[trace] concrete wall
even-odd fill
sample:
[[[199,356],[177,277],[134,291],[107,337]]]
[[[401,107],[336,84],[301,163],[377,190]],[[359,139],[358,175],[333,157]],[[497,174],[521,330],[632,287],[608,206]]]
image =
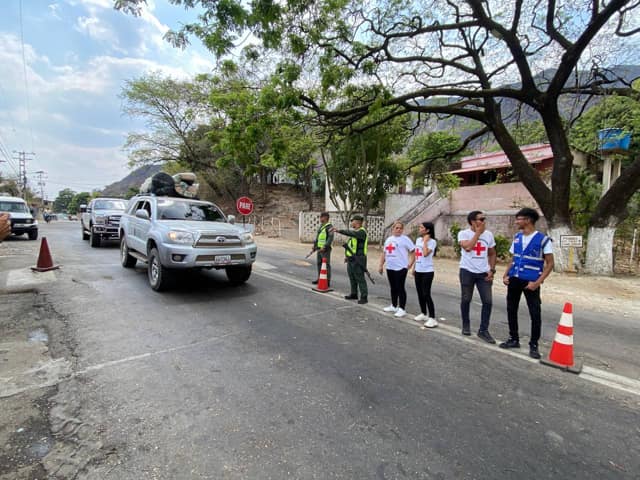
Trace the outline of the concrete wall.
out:
[[[451,214],[458,214],[467,213],[470,211],[477,210],[510,213],[523,207],[531,207],[539,210],[536,202],[526,189],[523,184],[517,183],[495,184],[463,187],[456,189],[451,194]]]
[[[299,212],[299,241],[305,243],[312,243],[315,239],[316,232],[320,225],[319,216],[321,212]],[[370,243],[375,242],[380,242],[382,238],[384,226],[384,217],[380,216],[369,216],[364,226],[367,230]],[[330,221],[337,229],[347,229],[351,227],[345,225],[338,213],[332,213],[330,217]],[[341,235],[336,234],[334,246],[339,246],[346,242],[347,238]]]
[[[390,225],[391,223],[399,218],[408,211],[418,205],[421,201],[425,199],[425,195],[421,193],[412,193],[410,194],[388,194],[385,200],[385,212],[384,219],[385,225]]]

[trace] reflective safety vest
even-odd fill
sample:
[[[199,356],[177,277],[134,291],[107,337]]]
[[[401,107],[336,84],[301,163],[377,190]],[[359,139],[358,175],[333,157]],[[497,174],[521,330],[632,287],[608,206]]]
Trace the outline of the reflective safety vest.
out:
[[[332,226],[330,223],[328,223],[320,227],[317,237],[316,242],[316,248],[319,249],[323,248],[326,244],[327,243],[328,231]]]
[[[354,254],[359,255],[367,255],[368,240],[368,236],[366,231],[364,227],[360,227],[357,231],[361,230],[365,232],[365,237],[364,241],[360,241],[355,237],[349,237],[347,244],[348,248],[347,248],[345,253],[347,257],[353,256]]]
[[[538,231],[531,239],[524,252],[522,248],[523,242],[523,236],[522,232],[518,232],[514,237],[513,245],[514,247],[513,264],[508,273],[509,277],[517,277],[523,280],[530,281],[536,281],[541,276],[544,265],[544,248],[551,239]]]

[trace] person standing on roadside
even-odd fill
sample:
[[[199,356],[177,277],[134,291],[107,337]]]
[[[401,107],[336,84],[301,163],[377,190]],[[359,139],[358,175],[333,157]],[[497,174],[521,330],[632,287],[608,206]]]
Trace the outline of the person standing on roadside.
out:
[[[312,281],[312,284],[317,284],[320,275],[323,259],[326,261],[327,273],[327,279],[329,286],[331,281],[331,268],[330,261],[332,244],[334,237],[334,233],[330,230],[334,227],[328,222],[330,217],[328,212],[320,212],[320,222],[321,224],[317,232],[313,248],[317,253],[316,257],[317,261],[317,275],[316,280]]]
[[[541,307],[540,286],[552,271],[554,266],[554,259],[551,238],[535,230],[535,224],[539,218],[539,214],[533,209],[529,208],[523,208],[516,215],[516,224],[519,230],[514,237],[510,250],[512,260],[503,277],[503,282],[507,287],[507,309],[509,329],[509,339],[499,345],[502,348],[519,348],[518,317],[519,303],[523,292],[527,303],[531,321],[531,332],[529,344],[530,349],[529,353],[530,357],[537,359],[541,358],[538,347],[538,342],[541,335]]]
[[[345,249],[345,261],[347,264],[347,271],[350,282],[351,293],[345,296],[345,299],[358,299],[358,289],[360,292],[360,298],[357,304],[364,304],[368,303],[368,290],[365,278],[365,272],[367,272],[367,261],[368,235],[363,226],[364,218],[362,215],[353,215],[351,221],[351,229],[338,229],[334,227],[330,230],[333,233],[337,232],[350,238],[343,246]]]
[[[492,344],[496,343],[489,331],[489,326],[492,307],[492,288],[495,271],[496,259],[495,239],[492,233],[486,229],[486,215],[481,211],[471,211],[466,218],[470,227],[458,233],[458,242],[461,248],[460,269],[459,273],[461,288],[461,301],[462,335],[471,335],[470,326],[470,306],[475,286],[478,290],[482,303],[480,328],[477,334],[480,339]]]
[[[0,213],[0,242],[7,238],[11,235],[11,229],[10,214],[6,213]]]
[[[431,294],[431,288],[434,277],[434,269],[433,258],[437,245],[437,241],[434,235],[434,225],[430,222],[425,222],[419,225],[418,236],[416,240],[415,251],[415,260],[413,273],[415,277],[415,282],[421,313],[414,317],[414,320],[424,322],[424,326],[428,328],[434,328],[439,325],[436,319],[434,303]]]
[[[392,229],[392,235],[385,240],[383,250],[383,254],[380,258],[380,262],[378,270],[381,275],[386,262],[387,277],[390,285],[392,304],[382,310],[394,313],[394,316],[400,318],[406,315],[406,305],[407,295],[405,285],[408,270],[413,267],[415,258],[413,254],[415,248],[414,244],[408,236],[404,235],[404,226],[402,222],[394,222]]]

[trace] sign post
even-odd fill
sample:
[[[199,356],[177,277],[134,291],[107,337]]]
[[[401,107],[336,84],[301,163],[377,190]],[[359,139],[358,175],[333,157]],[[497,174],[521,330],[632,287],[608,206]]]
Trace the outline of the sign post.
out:
[[[244,196],[237,199],[236,204],[237,211],[243,216],[243,228],[245,228],[246,216],[251,214],[254,210],[254,206],[253,201],[248,197]]]
[[[573,265],[574,267],[574,248],[583,248],[583,237],[579,235],[560,235],[560,248],[569,248],[569,271],[574,272]]]

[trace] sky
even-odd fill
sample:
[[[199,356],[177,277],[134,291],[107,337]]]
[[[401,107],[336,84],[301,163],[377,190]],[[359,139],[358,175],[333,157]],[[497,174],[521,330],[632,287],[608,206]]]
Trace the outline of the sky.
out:
[[[176,49],[161,38],[167,30],[194,19],[193,14],[162,0],[148,0],[147,7],[139,18],[113,10],[113,0],[0,0],[0,170],[3,176],[17,177],[19,152],[25,152],[29,186],[39,193],[37,172],[43,171],[45,199],[54,200],[61,189],[70,188],[77,192],[99,189],[124,177],[131,171],[123,146],[128,133],[145,129],[140,120],[123,116],[120,95],[125,81],[137,78],[148,72],[158,71],[176,78],[189,78],[198,73],[210,72],[213,68],[213,57],[196,41],[186,50]]]

